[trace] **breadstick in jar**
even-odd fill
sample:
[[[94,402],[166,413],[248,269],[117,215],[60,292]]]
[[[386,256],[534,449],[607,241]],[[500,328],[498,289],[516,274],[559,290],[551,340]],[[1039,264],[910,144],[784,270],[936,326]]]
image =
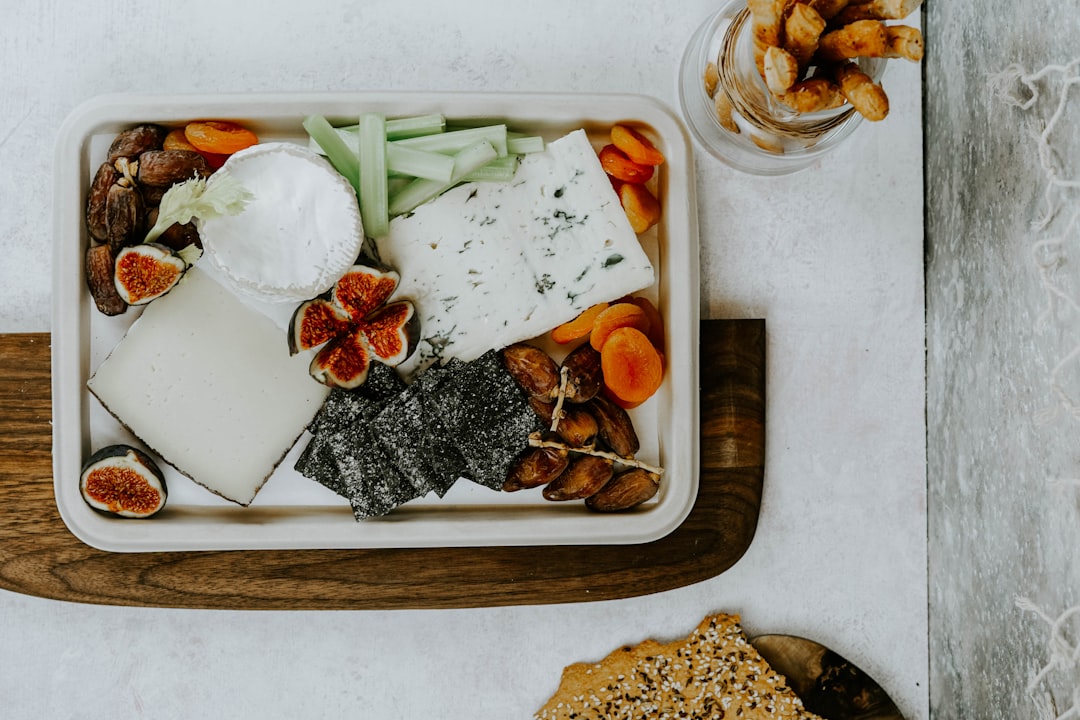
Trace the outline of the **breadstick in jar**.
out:
[[[783,18],[787,0],[748,0],[747,5],[752,17],[752,27],[755,61],[760,74],[764,77],[764,58],[768,47],[782,46]]]
[[[771,93],[779,97],[786,93],[798,79],[799,73],[799,64],[793,55],[782,48],[772,46],[767,49],[764,60],[765,81]]]
[[[923,0],[867,0],[863,2],[852,0],[845,8],[834,17],[835,21],[840,24],[844,24],[866,19],[893,20],[905,18],[921,6]]]
[[[718,122],[724,129],[733,134],[740,134],[741,130],[739,126],[735,121],[733,114],[734,108],[726,91],[721,87],[715,94],[713,98],[714,108]]]
[[[853,62],[848,62],[836,69],[836,80],[842,94],[853,107],[866,119],[870,121],[881,121],[887,116],[889,109],[889,100],[882,87],[876,83]]]
[[[797,2],[791,9],[785,21],[785,41],[784,48],[793,55],[800,66],[806,68],[817,49],[820,37],[826,26],[826,21],[811,5]]]
[[[923,58],[924,52],[924,41],[921,31],[913,27],[901,25],[886,26],[886,35],[887,49],[884,57],[905,59],[910,61],[917,62]]]
[[[826,21],[830,20],[848,6],[850,0],[809,0],[806,4],[815,10]]]
[[[827,78],[816,76],[797,83],[786,93],[782,96],[781,101],[787,106],[800,113],[806,113],[835,108],[843,104],[845,100],[838,86]]]
[[[786,6],[786,0],[748,0],[747,5],[752,17],[754,37],[767,45],[776,46],[781,45],[783,19]]]
[[[817,59],[830,62],[841,61],[859,57],[882,57],[888,49],[886,32],[884,23],[876,20],[863,20],[848,24],[836,30],[828,32],[821,36],[817,53]]]

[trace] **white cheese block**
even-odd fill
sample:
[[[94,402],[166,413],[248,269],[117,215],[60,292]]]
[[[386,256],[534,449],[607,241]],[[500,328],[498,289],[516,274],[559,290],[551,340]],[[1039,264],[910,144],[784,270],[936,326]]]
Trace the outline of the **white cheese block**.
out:
[[[324,402],[329,390],[312,379],[308,372],[309,357],[290,356],[285,335],[270,319],[239,301],[237,297],[197,268],[192,268],[174,290],[150,304],[88,381],[89,390],[125,426],[161,458],[214,493],[242,505],[249,504]]]
[[[328,289],[355,262],[363,242],[363,232],[356,195],[351,185],[322,157],[301,146],[288,143],[260,143],[235,154],[221,168],[240,182],[253,196],[240,214],[209,219],[198,224],[206,257],[232,287],[239,292],[267,302],[299,302],[315,297]]]
[[[630,224],[584,130],[578,130],[548,144],[544,152],[524,156],[513,181],[506,183],[473,183],[460,186],[392,221],[388,235],[375,243],[381,261],[398,271],[402,279],[395,296],[412,300],[420,317],[422,339],[415,354],[400,369],[412,373],[442,358],[475,359],[487,351],[541,335],[596,303],[607,302],[652,285],[655,272]]]

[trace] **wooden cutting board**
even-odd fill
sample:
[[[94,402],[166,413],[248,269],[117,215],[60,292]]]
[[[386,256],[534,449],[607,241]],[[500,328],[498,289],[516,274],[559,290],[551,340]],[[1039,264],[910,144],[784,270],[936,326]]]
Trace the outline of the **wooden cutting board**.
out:
[[[724,572],[744,554],[755,533],[762,492],[765,430],[765,322],[761,320],[709,320],[701,325],[701,479],[696,505],[685,522],[667,537],[640,545],[291,551],[243,551],[116,554],[93,549],[75,538],[65,527],[54,502],[51,456],[50,336],[46,334],[0,335],[0,540],[0,588],[30,595],[79,602],[135,606],[235,609],[349,609],[450,608],[594,601],[643,595],[696,583]]]

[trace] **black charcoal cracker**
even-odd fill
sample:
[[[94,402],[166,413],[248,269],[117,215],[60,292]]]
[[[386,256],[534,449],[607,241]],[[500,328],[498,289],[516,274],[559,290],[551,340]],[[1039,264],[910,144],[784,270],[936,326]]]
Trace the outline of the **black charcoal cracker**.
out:
[[[448,371],[444,367],[431,366],[413,384],[422,403],[424,416],[426,420],[427,446],[432,465],[437,469],[434,490],[439,498],[443,498],[456,481],[468,471],[465,460],[456,446],[451,440],[439,413],[439,407],[442,401],[441,389],[448,376]]]
[[[407,386],[394,369],[374,363],[364,384],[353,390],[333,389],[310,426],[314,436],[294,465],[297,471],[349,499],[358,519],[387,513],[396,506],[416,496],[413,488],[380,451],[368,428],[368,423],[388,401],[405,390]]]
[[[304,476],[315,481],[336,493],[347,497],[345,484],[342,478],[328,440],[332,432],[327,430],[312,437],[294,465],[295,470]]]
[[[350,501],[355,517],[359,520],[366,518],[384,515],[400,505],[419,496],[413,486],[398,470],[392,461],[383,451],[370,431],[367,421],[359,418],[352,426],[330,434],[328,440],[342,479],[345,485],[345,495]]]
[[[436,470],[433,466],[429,455],[428,440],[422,403],[417,393],[418,388],[415,383],[406,390],[390,400],[370,423],[371,434],[384,453],[413,487],[419,496],[425,495],[435,487]]]
[[[523,392],[505,369],[499,352],[493,350],[451,372],[442,386],[442,401],[439,405],[439,415],[451,441],[465,460],[470,480],[494,490],[501,490],[510,463],[526,447],[528,434],[541,429],[541,421],[529,405]]]
[[[395,370],[380,363],[374,363],[369,370],[368,377],[362,385],[353,390],[333,389],[314,418],[309,429],[315,434],[326,428],[339,428],[349,426],[358,417],[372,418],[386,401],[403,391],[407,386]]]

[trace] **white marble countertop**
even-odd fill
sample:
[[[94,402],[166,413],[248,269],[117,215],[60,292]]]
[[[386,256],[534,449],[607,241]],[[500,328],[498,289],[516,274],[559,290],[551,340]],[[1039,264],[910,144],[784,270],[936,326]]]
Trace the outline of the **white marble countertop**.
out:
[[[703,317],[765,317],[768,329],[768,442],[765,490],[758,532],[747,554],[728,573],[688,588],[621,601],[452,611],[264,612],[190,611],[82,606],[0,592],[0,689],[5,717],[314,717],[331,716],[525,718],[551,694],[566,663],[599,658],[624,643],[684,636],[710,611],[739,611],[749,632],[789,632],[819,639],[853,660],[882,682],[908,718],[928,718],[927,550],[921,101],[919,68],[897,63],[885,76],[893,111],[884,123],[862,126],[844,146],[801,174],[772,180],[743,176],[697,150]],[[445,90],[645,93],[677,109],[676,72],[685,42],[717,2],[667,4],[642,0],[486,4],[407,0],[388,2],[235,3],[204,0],[160,4],[54,1],[7,6],[0,30],[0,194],[0,333],[49,330],[52,152],[63,117],[80,101],[106,92]]]

